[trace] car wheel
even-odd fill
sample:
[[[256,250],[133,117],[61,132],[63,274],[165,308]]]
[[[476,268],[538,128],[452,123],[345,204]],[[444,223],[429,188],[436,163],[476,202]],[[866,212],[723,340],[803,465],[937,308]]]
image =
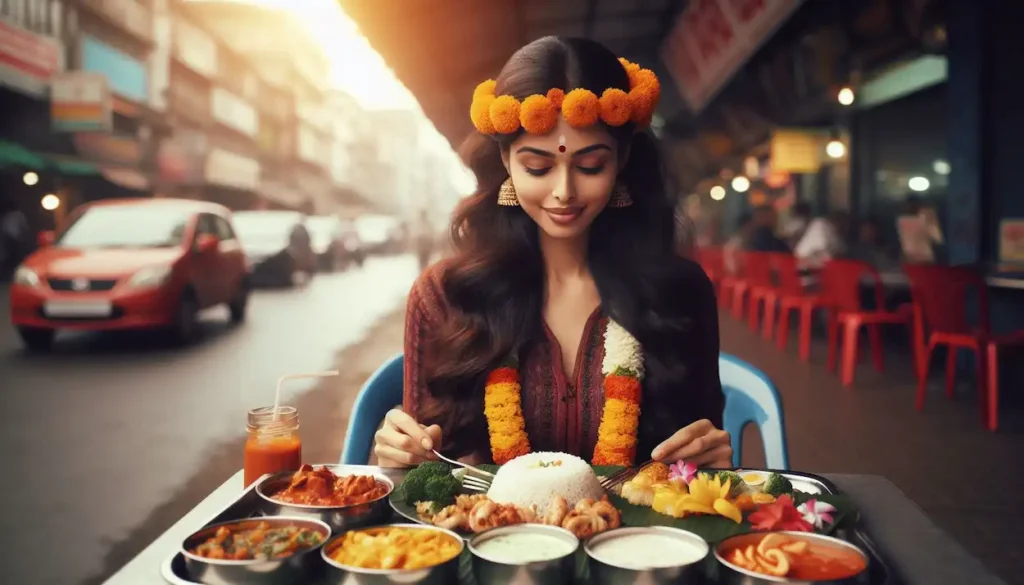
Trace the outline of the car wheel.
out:
[[[173,342],[177,345],[185,346],[191,343],[195,340],[199,333],[198,320],[199,306],[194,294],[190,291],[185,291],[182,296],[179,302],[175,317],[175,321],[171,328],[170,335]]]
[[[248,300],[249,302],[250,288],[249,283],[244,279],[240,284],[238,292],[233,300],[229,302],[230,321],[234,324],[242,323],[246,319]]]
[[[27,349],[32,352],[48,352],[52,347],[55,336],[55,331],[51,329],[33,328],[18,328],[18,333]]]

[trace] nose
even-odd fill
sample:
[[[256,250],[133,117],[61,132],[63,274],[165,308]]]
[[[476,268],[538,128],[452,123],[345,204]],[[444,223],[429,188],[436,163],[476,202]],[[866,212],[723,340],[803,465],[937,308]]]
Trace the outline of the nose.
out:
[[[563,204],[573,199],[575,195],[571,178],[571,173],[564,169],[558,172],[552,192],[553,198],[561,204]]]

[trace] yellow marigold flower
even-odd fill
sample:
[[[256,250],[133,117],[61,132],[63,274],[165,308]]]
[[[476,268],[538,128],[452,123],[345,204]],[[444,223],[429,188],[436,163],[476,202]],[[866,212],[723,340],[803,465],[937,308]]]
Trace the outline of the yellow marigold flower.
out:
[[[490,105],[489,112],[491,123],[496,131],[503,134],[510,134],[516,132],[520,127],[520,120],[519,118],[521,106],[518,100],[512,96],[508,95],[496,97]]]
[[[511,435],[525,430],[525,422],[520,418],[501,418],[494,420],[489,420],[489,428],[491,433],[498,435]]]
[[[489,420],[496,419],[504,420],[514,416],[520,416],[521,405],[517,402],[513,404],[505,404],[493,406],[491,405],[485,406],[485,414]]]
[[[610,88],[605,90],[600,99],[601,119],[607,124],[611,126],[620,126],[628,122],[631,117],[630,106],[627,94],[622,90],[615,88]]]
[[[517,445],[526,441],[526,435],[520,433],[515,435],[504,435],[500,436],[491,434],[492,449],[497,450],[501,450],[510,449]]]
[[[494,96],[482,95],[473,99],[470,110],[470,116],[475,128],[480,132],[484,134],[491,135],[495,134],[495,129],[491,121],[490,114],[490,106],[495,100]]]
[[[486,394],[490,395],[508,397],[514,397],[515,401],[519,402],[519,396],[521,391],[521,387],[519,383],[509,382],[500,383],[490,384],[486,386]]]
[[[484,95],[494,96],[496,87],[496,81],[492,79],[489,79],[477,85],[473,94],[473,98],[475,99]]]
[[[522,126],[528,133],[541,135],[546,134],[556,127],[558,111],[548,97],[540,95],[531,95],[523,101],[520,111],[520,121]]]
[[[561,109],[565,95],[564,91],[559,88],[553,88],[548,91],[546,96],[551,102],[553,106],[557,109]]]
[[[618,420],[624,418],[626,419],[637,420],[640,413],[640,407],[638,404],[615,399],[606,400],[604,413],[605,417],[611,420]]]
[[[591,91],[584,89],[575,89],[566,94],[562,106],[563,116],[570,125],[576,128],[588,127],[596,123],[600,117],[601,109],[598,97]]]

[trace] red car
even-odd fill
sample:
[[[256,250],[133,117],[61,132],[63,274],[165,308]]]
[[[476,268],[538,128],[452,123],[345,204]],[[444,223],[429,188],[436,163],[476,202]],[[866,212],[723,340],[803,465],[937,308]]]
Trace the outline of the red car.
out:
[[[232,226],[230,210],[210,202],[170,199],[122,199],[97,202],[80,206],[69,216],[66,229],[57,237],[52,231],[40,234],[40,247],[17,268],[10,292],[11,319],[28,349],[41,351],[50,349],[57,329],[92,330],[163,329],[181,344],[191,342],[197,334],[197,314],[202,309],[227,303],[233,323],[244,320],[250,289],[246,258]]]

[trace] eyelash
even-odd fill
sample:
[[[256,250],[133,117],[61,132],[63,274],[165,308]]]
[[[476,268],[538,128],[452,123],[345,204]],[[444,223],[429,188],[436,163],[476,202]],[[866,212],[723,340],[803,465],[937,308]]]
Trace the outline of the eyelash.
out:
[[[577,166],[577,169],[581,172],[587,175],[596,175],[601,173],[604,169],[604,165],[594,167]],[[546,175],[550,170],[550,168],[537,169],[529,168],[525,168],[526,172],[533,176],[537,176],[537,177]]]

